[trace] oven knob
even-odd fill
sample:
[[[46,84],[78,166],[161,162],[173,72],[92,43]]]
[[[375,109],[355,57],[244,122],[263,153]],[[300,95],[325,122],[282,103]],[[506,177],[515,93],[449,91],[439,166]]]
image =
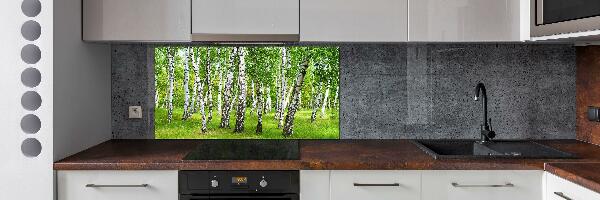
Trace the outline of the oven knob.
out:
[[[260,186],[264,188],[265,187],[268,185],[267,181],[264,179],[262,179],[259,183]]]
[[[216,180],[211,180],[211,187],[215,188],[219,186],[219,182]]]

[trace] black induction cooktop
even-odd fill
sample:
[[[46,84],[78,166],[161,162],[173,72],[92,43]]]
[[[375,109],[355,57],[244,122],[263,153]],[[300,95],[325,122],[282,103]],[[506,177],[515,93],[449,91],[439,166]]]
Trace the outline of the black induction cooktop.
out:
[[[248,139],[246,140],[206,140],[200,141],[198,146],[184,157],[183,160],[299,160],[299,144],[297,140],[254,140]]]

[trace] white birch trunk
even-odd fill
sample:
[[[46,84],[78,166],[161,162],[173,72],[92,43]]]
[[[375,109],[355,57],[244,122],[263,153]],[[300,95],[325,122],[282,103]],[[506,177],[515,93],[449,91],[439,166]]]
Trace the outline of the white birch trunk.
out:
[[[252,89],[251,95],[252,103],[251,108],[251,112],[249,113],[254,113],[252,112],[256,111],[257,101],[255,89],[255,84],[253,80],[251,82],[251,91]]]
[[[320,104],[321,94],[320,90],[321,86],[320,82],[316,90],[313,87],[313,98],[312,109],[311,118],[311,122],[314,122],[316,119],[317,111]]]
[[[266,90],[266,96],[267,96],[266,98],[265,107],[263,111],[268,113],[271,112],[272,108],[272,99],[270,93],[271,95],[271,92],[270,87],[267,87]]]
[[[308,63],[306,61],[300,65],[299,73],[298,74],[296,78],[296,81],[293,87],[292,96],[293,96],[289,106],[287,114],[285,118],[285,124],[283,130],[283,135],[284,137],[288,137],[292,135],[293,133],[294,122],[295,114],[296,113],[299,106],[300,99],[300,95],[302,88],[307,67],[308,67]]]
[[[222,98],[223,80],[223,70],[221,67],[221,50],[219,47],[217,50],[217,60],[216,71],[218,74],[218,80],[219,82],[218,86],[217,103],[217,109],[218,113],[221,113],[222,111]]]
[[[207,113],[208,117],[208,121],[209,123],[212,119],[213,101],[212,91],[211,74],[211,62],[210,51],[210,47],[207,47],[206,70],[206,83],[205,83],[207,88],[206,95],[206,104],[208,111]]]
[[[326,90],[325,93],[324,97],[322,101],[321,108],[321,117],[324,118],[326,113],[325,112],[327,103],[328,105],[328,101],[330,90],[329,85],[328,83],[325,89]]]
[[[336,89],[333,106],[334,108],[338,108],[339,104],[339,86],[337,86]]]
[[[288,62],[287,57],[287,51],[286,47],[282,47],[282,61],[280,69],[280,86],[281,92],[280,90],[279,105],[277,110],[278,124],[278,128],[280,128],[283,126],[283,122],[284,112],[286,105],[286,101],[285,99],[287,95],[286,94],[286,90],[287,90],[285,73],[287,66]]]
[[[238,79],[239,96],[237,104],[238,104],[237,110],[236,121],[234,132],[240,133],[244,131],[244,126],[245,114],[246,106],[247,84],[245,74],[245,54],[244,47],[240,47],[239,52],[239,56]]]
[[[198,86],[198,94],[199,108],[201,116],[201,131],[202,133],[206,133],[207,131],[207,119],[205,111],[205,104],[202,92],[203,84],[200,82]]]
[[[189,46],[185,49],[184,54],[184,78],[183,82],[184,92],[184,103],[183,114],[182,119],[185,120],[192,114],[190,114],[189,103],[189,61],[190,53],[189,55],[190,48]]]
[[[275,84],[276,88],[275,94],[276,92],[275,101],[275,107],[274,120],[278,120],[279,118],[278,113],[279,115],[279,106],[280,106],[279,102],[280,90],[281,92],[279,81],[280,77],[279,73],[275,79]]]
[[[257,112],[257,120],[256,133],[262,133],[262,118],[264,109],[263,108],[263,89],[260,83],[258,83],[258,89],[256,93],[257,97],[257,105],[258,103]]]
[[[223,100],[221,116],[221,120],[220,127],[223,128],[230,128],[230,124],[229,122],[230,118],[230,114],[232,106],[232,91],[234,70],[234,60],[235,56],[237,53],[237,47],[234,47],[229,57],[229,59],[228,68],[226,69],[227,73],[226,78],[225,85],[223,93]]]
[[[201,93],[202,89],[200,81],[199,59],[199,57],[198,48],[192,48],[192,61],[193,69],[195,74],[194,81],[194,114],[200,106],[202,95]]]
[[[175,67],[174,58],[174,50],[169,47],[167,47],[167,55],[169,64],[168,73],[169,84],[168,95],[168,120],[169,124],[172,120],[173,116],[173,103],[174,83],[174,71]]]

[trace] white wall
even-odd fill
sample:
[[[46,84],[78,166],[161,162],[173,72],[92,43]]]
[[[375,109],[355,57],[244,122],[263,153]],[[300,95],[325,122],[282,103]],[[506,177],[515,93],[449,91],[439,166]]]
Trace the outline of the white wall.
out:
[[[53,196],[53,145],[52,141],[53,131],[52,115],[53,107],[53,73],[52,69],[53,57],[52,47],[53,29],[52,19],[53,9],[53,1],[41,0],[41,12],[33,17],[26,17],[21,10],[22,0],[1,0],[0,5],[0,73],[0,130],[0,200],[18,199],[31,200],[50,200]],[[25,40],[21,33],[21,25],[28,20],[35,20],[41,25],[41,36],[33,41]],[[38,46],[41,52],[41,58],[37,63],[29,64],[22,61],[20,57],[22,47],[28,44],[32,44]],[[21,74],[23,70],[30,67],[38,69],[41,74],[41,82],[36,87],[30,88],[21,83]],[[21,118],[28,114],[36,115],[41,121],[41,128],[34,134],[26,134],[20,127]],[[30,111],[21,106],[21,95],[27,91],[34,91],[40,95],[42,100],[40,107]],[[41,153],[34,157],[26,157],[21,151],[21,143],[28,138],[38,140],[41,145]]]
[[[111,138],[111,79],[110,46],[105,44],[82,43],[81,24],[81,0],[54,0],[54,73],[55,77],[54,82],[54,160],[58,160],[105,141]]]

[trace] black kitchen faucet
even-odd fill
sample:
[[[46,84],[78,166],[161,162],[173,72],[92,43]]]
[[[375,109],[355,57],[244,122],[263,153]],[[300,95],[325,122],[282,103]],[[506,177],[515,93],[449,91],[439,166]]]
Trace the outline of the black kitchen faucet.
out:
[[[477,101],[480,99],[480,92],[483,99],[482,103],[484,115],[483,113],[483,124],[481,124],[481,143],[486,143],[491,141],[496,135],[491,126],[491,117],[488,122],[487,99],[486,89],[483,83],[478,83],[475,90],[475,95],[474,100]]]

